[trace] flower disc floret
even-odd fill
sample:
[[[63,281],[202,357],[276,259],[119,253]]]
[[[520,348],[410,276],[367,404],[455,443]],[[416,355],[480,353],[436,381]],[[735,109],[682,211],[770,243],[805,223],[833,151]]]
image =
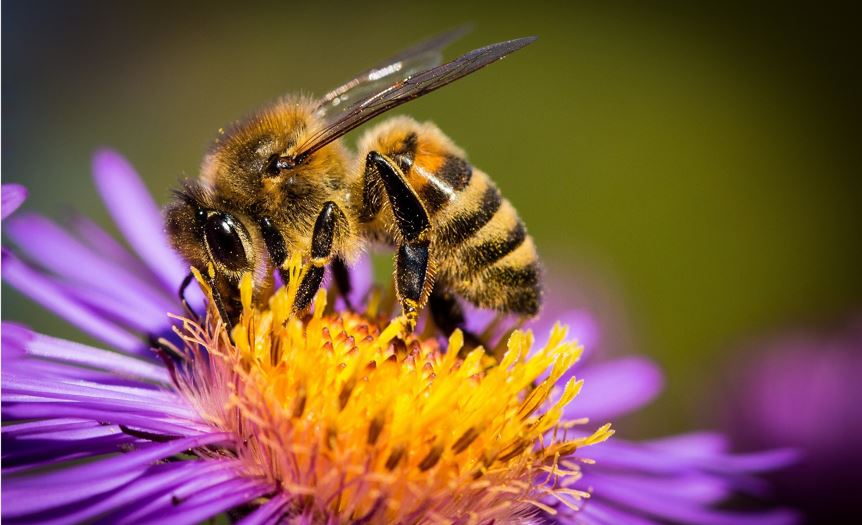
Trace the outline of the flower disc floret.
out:
[[[207,420],[236,436],[236,452],[247,467],[249,476],[261,476],[272,482],[289,501],[287,514],[347,522],[364,518],[380,523],[415,523],[425,519],[464,522],[484,522],[524,517],[539,508],[555,512],[545,501],[555,498],[574,508],[589,494],[569,487],[580,475],[577,463],[567,458],[580,447],[603,441],[612,434],[608,424],[591,433],[572,433],[574,423],[561,420],[563,408],[575,398],[583,383],[573,377],[560,388],[554,388],[561,376],[575,363],[583,351],[577,344],[565,341],[566,329],[556,325],[546,346],[532,353],[533,335],[515,331],[499,363],[480,347],[464,353],[462,332],[453,332],[445,352],[436,341],[406,333],[402,318],[387,322],[376,316],[352,312],[326,313],[326,293],[318,293],[312,314],[303,319],[292,311],[295,286],[282,287],[270,300],[268,309],[259,309],[251,304],[251,278],[245,278],[240,286],[244,312],[229,337],[221,322],[203,325],[184,320],[185,358],[190,364],[178,376],[182,390]],[[300,283],[298,272],[289,282]]]

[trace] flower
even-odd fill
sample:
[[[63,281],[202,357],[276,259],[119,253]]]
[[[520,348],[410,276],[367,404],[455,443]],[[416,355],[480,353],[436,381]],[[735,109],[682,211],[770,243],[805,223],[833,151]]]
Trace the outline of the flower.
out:
[[[517,331],[510,340],[508,351],[499,364],[481,349],[473,349],[464,359],[458,358],[464,336],[455,331],[444,354],[435,340],[405,335],[402,319],[351,312],[325,314],[326,292],[318,292],[311,319],[303,321],[292,316],[293,300],[302,277],[296,272],[290,279],[291,286],[279,289],[263,312],[251,306],[251,277],[243,279],[243,317],[230,338],[222,324],[203,326],[184,320],[187,345],[177,383],[204,419],[238,437],[235,447],[249,477],[264,478],[283,492],[309,497],[293,503],[293,510],[321,522],[346,522],[363,516],[384,523],[406,523],[438,518],[506,523],[546,507],[540,500],[552,496],[575,507],[585,495],[567,487],[581,475],[577,466],[563,467],[563,460],[582,447],[605,441],[612,433],[607,425],[583,435],[567,437],[570,425],[559,420],[563,409],[577,394],[582,383],[570,378],[557,401],[541,411],[559,377],[580,357],[580,347],[563,341],[566,332],[558,326],[544,348],[528,357],[531,337]],[[545,369],[549,375],[522,396]]]
[[[855,319],[838,329],[817,333],[800,329],[749,342],[741,355],[748,356],[734,363],[733,370],[726,374],[727,392],[735,393],[724,400],[725,428],[737,445],[750,449],[765,447],[793,447],[803,452],[799,464],[772,476],[777,499],[784,502],[795,502],[813,523],[859,523],[862,517],[857,501],[858,488],[862,483],[862,455],[858,443],[862,430],[862,412],[858,409],[862,395],[862,315]]]
[[[180,311],[175,292],[187,271],[165,241],[159,210],[126,160],[113,152],[100,152],[93,163],[96,183],[116,224],[138,256],[134,256],[92,222],[78,217],[70,226],[77,236],[37,215],[18,215],[3,226],[22,254],[3,251],[3,279],[106,345],[108,350],[47,336],[11,322],[3,323],[3,414],[9,424],[3,427],[3,518],[11,522],[73,523],[82,521],[195,523],[224,512],[245,523],[380,521],[407,506],[418,485],[431,505],[426,522],[460,515],[464,523],[488,517],[529,522],[763,524],[791,523],[793,514],[782,511],[762,513],[732,512],[714,507],[733,492],[751,485],[751,474],[787,463],[786,450],[733,456],[720,435],[698,433],[638,443],[611,438],[604,422],[646,404],[660,389],[660,372],[644,358],[628,358],[569,369],[579,355],[579,346],[564,342],[559,327],[530,354],[530,336],[517,331],[502,364],[492,365],[477,351],[458,361],[459,336],[454,335],[445,354],[436,341],[410,337],[395,343],[400,328],[370,311],[327,314],[320,294],[310,321],[290,318],[290,288],[280,290],[267,310],[257,311],[246,300],[243,319],[229,338],[220,324],[181,319],[180,340],[173,336],[165,313]],[[160,362],[150,348],[157,338],[172,354]],[[583,327],[594,326],[583,313],[576,313]],[[200,296],[191,302],[199,312],[204,304]]]
[[[0,202],[0,215],[2,215],[2,219],[4,219],[10,215],[23,203],[26,198],[27,194],[26,188],[18,184],[4,184],[2,187],[2,202]]]

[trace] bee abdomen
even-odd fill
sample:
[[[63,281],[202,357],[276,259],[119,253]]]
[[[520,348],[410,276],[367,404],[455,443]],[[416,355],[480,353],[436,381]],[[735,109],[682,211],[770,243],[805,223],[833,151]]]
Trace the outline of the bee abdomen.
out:
[[[469,185],[440,221],[436,237],[438,244],[445,254],[442,266],[448,269],[446,279],[450,287],[477,306],[527,315],[536,315],[540,305],[540,275],[538,259],[534,243],[512,205],[502,197],[492,181],[483,172],[476,170]]]
[[[525,235],[516,247],[514,241],[509,242],[523,231],[523,224],[517,220],[518,224],[508,237],[484,242],[478,246],[494,246],[483,252],[478,249],[462,250],[463,272],[457,285],[459,293],[480,307],[532,316],[538,313],[541,301],[541,289],[539,261],[532,238]]]
[[[538,259],[528,264],[520,266],[506,266],[495,268],[486,275],[478,278],[481,283],[475,297],[476,304],[501,311],[531,316],[537,315],[541,306],[541,277]],[[465,293],[465,297],[470,297]]]
[[[361,159],[370,151],[378,151],[393,160],[420,201],[431,224],[435,281],[480,307],[527,315],[536,315],[540,305],[540,271],[535,246],[513,207],[501,194],[489,177],[466,162],[463,152],[435,126],[429,123],[420,124],[406,117],[397,117],[368,132],[360,143]],[[383,188],[372,179],[362,187],[364,213],[368,223],[384,208]]]
[[[491,221],[501,206],[503,199],[496,187],[486,182],[479,192],[479,184],[470,190],[473,195],[466,195],[461,199],[463,203],[457,210],[453,210],[438,226],[437,237],[443,245],[449,248],[456,248],[472,237],[487,224]]]
[[[472,179],[474,169],[465,160],[453,155],[446,155],[441,158],[436,166],[428,167],[419,163],[414,164],[408,174],[408,179],[422,201],[431,218],[442,211],[468,187]]]
[[[492,224],[484,229],[493,230],[485,233],[480,230],[469,245],[464,246],[459,250],[465,264],[477,272],[490,266],[516,250],[525,242],[527,235],[524,225],[516,216],[511,215],[497,218],[499,222],[513,222],[513,224]],[[512,217],[515,221],[509,221]]]

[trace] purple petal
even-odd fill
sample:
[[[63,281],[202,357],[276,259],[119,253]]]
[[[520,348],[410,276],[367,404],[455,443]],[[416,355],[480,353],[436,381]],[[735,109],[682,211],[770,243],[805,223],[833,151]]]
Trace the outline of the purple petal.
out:
[[[88,217],[80,215],[72,215],[70,227],[75,236],[87,244],[90,249],[98,252],[106,259],[111,260],[115,264],[138,276],[146,282],[154,282],[158,279],[145,264],[128,251],[128,249],[119,242],[103,228]]]
[[[41,490],[35,487],[23,491],[11,480],[4,483],[3,492],[3,513],[5,517],[16,517],[71,503],[110,490],[141,476],[141,468],[132,469],[82,483],[71,482],[61,487],[53,487],[49,490]]]
[[[30,419],[58,417],[63,418],[79,418],[145,429],[151,432],[171,436],[195,435],[212,431],[212,429],[195,420],[175,419],[162,415],[159,409],[155,407],[149,409],[125,407],[127,411],[119,411],[116,403],[104,402],[53,402],[41,400],[11,403],[13,396],[6,395],[4,401],[9,402],[9,406],[4,407],[3,414],[6,419]]]
[[[290,501],[282,492],[274,497],[247,516],[240,521],[238,525],[274,525],[282,517],[284,506]]]
[[[767,472],[787,467],[798,462],[802,454],[799,450],[787,448],[744,454],[735,454],[717,458],[705,463],[704,467],[717,472],[726,472],[730,473],[739,472],[752,473]]]
[[[594,465],[584,466],[585,471],[603,471],[607,469],[622,469],[628,471],[667,475],[696,469],[735,476],[750,473],[771,470],[787,466],[798,460],[798,454],[795,450],[782,449],[742,455],[715,453],[712,447],[699,451],[693,448],[670,449],[663,445],[656,447],[650,442],[633,443],[616,438],[585,450],[583,455],[597,461]]]
[[[85,380],[107,385],[122,385],[155,388],[156,385],[121,378],[106,372],[81,368],[57,362],[50,362],[37,359],[31,359],[27,357],[4,361],[3,370],[9,373],[24,376],[47,378],[52,378],[60,380]]]
[[[271,485],[258,480],[232,479],[220,485],[198,493],[194,501],[184,502],[170,509],[170,522],[174,524],[188,524],[193,525],[240,505],[247,503],[265,494],[273,489]],[[148,516],[143,518],[139,521],[123,521],[120,523],[142,523],[163,524],[167,511],[161,509]]]
[[[670,498],[687,503],[695,503],[703,505],[707,505],[719,503],[729,496],[732,490],[731,484],[725,479],[718,476],[695,471],[690,471],[671,476],[661,476],[608,472],[603,472],[597,475],[593,472],[587,472],[584,477],[584,483],[588,485],[603,486],[610,484],[653,496],[658,499]]]
[[[153,361],[147,361],[133,357],[92,347],[79,343],[36,333],[20,326],[16,325],[13,332],[9,334],[11,338],[26,350],[27,354],[37,357],[56,360],[66,363],[105,370],[117,375],[165,384],[170,384],[170,377],[164,366]],[[3,323],[4,336],[11,323]],[[6,338],[4,337],[4,351],[6,347]]]
[[[9,459],[4,458],[4,465],[2,471],[4,481],[12,475],[27,474],[35,470],[43,471],[56,469],[58,465],[67,462],[74,462],[91,459],[95,456],[102,456],[105,454],[114,453],[119,450],[119,446],[115,445],[109,450],[104,450],[92,449],[82,450],[78,448],[70,450],[68,454],[62,455],[47,456],[43,454],[32,457],[25,457],[18,462],[17,456],[9,456]]]
[[[9,360],[20,358],[24,356],[26,352],[25,347],[26,343],[33,339],[34,333],[27,327],[19,323],[4,321],[2,324],[2,330],[0,330],[0,341],[2,341],[2,356],[4,367]]]
[[[125,238],[139,256],[160,278],[166,290],[171,293],[177,290],[184,277],[188,272],[188,268],[168,244],[164,231],[162,215],[160,210],[142,181],[127,160],[116,152],[109,150],[100,150],[93,156],[93,172],[95,183],[110,214]]]
[[[6,425],[0,428],[1,435],[27,435],[33,433],[49,432],[55,430],[61,430],[81,428],[90,428],[99,426],[97,422],[79,419],[67,418],[69,419],[55,419],[48,421],[38,421]]]
[[[159,291],[155,283],[148,283],[99,252],[92,251],[80,241],[51,221],[37,214],[26,214],[9,221],[7,232],[12,240],[35,262],[74,283],[81,283],[87,289],[120,299],[125,308],[134,311],[139,315],[156,319],[165,325],[165,313],[178,306]]]
[[[15,288],[44,307],[50,310],[92,336],[122,350],[129,352],[139,351],[144,346],[140,340],[119,327],[102,319],[62,293],[53,282],[40,273],[33,270],[5,249],[2,255],[2,268],[3,278]]]
[[[118,487],[141,476],[152,462],[169,457],[189,449],[222,442],[229,440],[229,434],[214,433],[207,435],[181,439],[165,443],[155,444],[145,449],[61,470],[30,477],[4,480],[3,497],[4,516],[10,517],[24,515],[75,502]]]
[[[36,379],[31,377],[3,373],[2,377],[4,401],[8,393],[27,394],[47,399],[75,401],[97,400],[101,406],[112,404],[118,409],[127,408],[139,411],[151,410],[156,407],[156,413],[193,419],[197,415],[184,401],[182,397],[172,392],[162,392],[126,386],[108,385],[79,380]]]
[[[698,462],[688,458],[682,458],[658,449],[654,449],[647,443],[635,443],[626,441],[622,439],[615,438],[601,444],[584,450],[581,454],[596,461],[593,465],[583,466],[584,471],[611,469],[667,475],[688,471],[696,467]]]
[[[479,334],[483,332],[488,326],[499,314],[492,310],[478,308],[465,301],[461,305],[464,312],[465,324],[465,328],[472,333]],[[501,325],[508,326],[510,319],[507,318]]]
[[[799,518],[795,513],[787,511],[777,511],[761,513],[747,513],[723,511],[703,506],[672,493],[665,493],[658,497],[654,494],[642,491],[639,486],[631,486],[603,475],[593,474],[583,481],[593,487],[593,498],[615,502],[629,508],[638,509],[645,514],[679,523],[706,525],[787,525],[797,523]]]
[[[70,440],[32,439],[28,438],[11,438],[3,440],[4,449],[8,450],[3,457],[3,469],[4,475],[9,473],[9,469],[13,468],[17,472],[24,472],[29,469],[41,468],[47,459],[49,467],[54,469],[68,459],[88,458],[117,453],[122,447],[139,440],[119,431],[117,427],[109,426],[105,428],[115,430],[113,434]]]
[[[702,468],[717,472],[738,473],[753,473],[770,471],[786,467],[800,460],[800,451],[790,448],[774,449],[744,454],[734,454],[726,453],[728,446],[725,438],[719,434],[703,432],[678,435],[646,442],[642,444],[668,455],[697,462]]]
[[[354,307],[362,305],[367,298],[369,292],[373,285],[373,271],[371,257],[367,254],[362,254],[350,268],[351,291],[348,295],[349,299]]]
[[[119,324],[137,333],[155,334],[164,333],[170,325],[169,312],[176,312],[181,310],[178,301],[176,306],[162,309],[154,309],[150,308],[142,309],[131,307],[125,299],[96,291],[88,286],[66,283],[58,283],[58,288],[66,295],[109,321]]]
[[[545,345],[555,323],[559,322],[568,328],[567,340],[576,342],[584,347],[585,356],[594,352],[600,343],[600,328],[594,316],[585,310],[566,310],[557,315],[543,315],[526,326],[534,332],[536,343],[534,347],[539,348]]]
[[[579,375],[571,371],[560,381],[566,380],[570,375],[578,375],[585,381],[582,390],[572,403],[566,409],[566,415],[570,418],[589,417],[592,421],[603,422],[621,416],[652,401],[662,388],[663,380],[660,370],[655,364],[648,360],[636,357],[628,357],[589,366],[581,370]]]
[[[153,519],[157,516],[163,517],[169,514],[173,517],[178,510],[177,506],[187,503],[189,499],[200,493],[205,493],[226,482],[237,481],[244,484],[247,480],[242,477],[237,460],[230,460],[216,461],[210,461],[216,468],[205,475],[187,479],[185,482],[168,491],[148,500],[139,502],[131,512],[123,512],[118,515],[109,516],[105,521],[109,523],[127,523],[134,524]]]
[[[559,520],[560,523],[579,523],[576,518],[589,518],[583,521],[587,524],[616,525],[622,524],[629,525],[660,525],[659,522],[641,516],[637,516],[626,510],[621,509],[617,506],[609,505],[591,498],[585,502],[582,511],[578,514],[571,517],[572,522]]]
[[[687,456],[699,456],[720,454],[728,451],[729,447],[727,437],[721,434],[714,432],[690,432],[692,433],[680,434],[651,440],[646,443],[651,447],[663,450],[676,455]]]
[[[91,425],[87,427],[81,426],[77,428],[72,427],[53,429],[47,429],[40,432],[32,431],[22,435],[19,433],[15,438],[23,440],[40,440],[73,441],[115,435],[122,432],[117,425],[105,425],[90,421]],[[4,432],[4,436],[10,435]]]
[[[45,519],[40,518],[39,522],[44,525],[58,525],[83,523],[108,512],[120,508],[139,499],[150,499],[152,495],[168,491],[190,478],[208,473],[213,462],[201,461],[183,461],[156,465],[134,482],[116,489],[109,494],[81,502],[69,507],[64,507],[57,517]]]
[[[1,219],[5,219],[17,209],[25,200],[27,196],[27,190],[24,186],[17,184],[3,184],[0,190],[0,215],[2,215]]]
[[[133,444],[149,444],[147,442],[123,432],[117,425],[101,425],[97,424],[89,429],[72,429],[51,433],[16,435],[3,434],[3,478],[5,483],[9,474],[16,473],[25,473],[43,469],[55,470],[65,462],[114,454]]]

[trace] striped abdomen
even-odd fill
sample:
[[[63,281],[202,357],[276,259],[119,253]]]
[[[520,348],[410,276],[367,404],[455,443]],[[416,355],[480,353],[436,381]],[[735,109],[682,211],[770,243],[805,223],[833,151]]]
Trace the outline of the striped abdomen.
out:
[[[510,202],[502,197],[498,189],[486,174],[463,163],[463,167],[471,173],[468,185],[449,202],[446,210],[441,210],[434,237],[437,248],[437,278],[452,290],[480,307],[529,315],[537,315],[540,304],[540,288],[538,259],[534,243]]]
[[[395,160],[424,205],[431,221],[431,244],[432,266],[436,283],[456,293],[479,307],[533,316],[538,313],[541,297],[539,264],[535,246],[513,206],[501,194],[490,178],[483,172],[474,168],[464,160],[464,153],[432,124],[420,124],[408,118],[400,117],[385,123],[371,133],[363,142],[362,152],[375,149]]]

